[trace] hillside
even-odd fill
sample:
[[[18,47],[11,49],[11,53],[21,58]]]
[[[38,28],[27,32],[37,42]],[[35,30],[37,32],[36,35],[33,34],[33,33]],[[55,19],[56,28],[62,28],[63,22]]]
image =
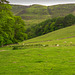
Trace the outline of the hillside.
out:
[[[0,74],[2,75],[6,74],[10,75],[10,73],[14,75],[18,74],[18,75],[22,74],[23,75],[74,75],[75,73],[75,25],[72,26],[58,30],[53,32],[36,38],[26,41],[23,42],[16,45],[15,44],[13,45],[7,46],[0,48]],[[13,50],[13,47],[15,47],[15,50]],[[16,47],[20,47],[19,49]],[[59,40],[56,40],[57,39]],[[53,41],[50,41],[51,40]]]
[[[16,5],[12,5],[12,10],[14,13],[14,14],[22,17],[22,20],[23,18],[25,22],[28,26],[29,25],[37,24],[49,18],[51,18],[61,16],[65,16],[69,14],[71,14],[75,15],[75,4],[64,4],[60,5],[48,6],[39,5],[35,4],[36,5],[26,6]]]
[[[39,42],[51,41],[56,40],[65,39],[75,37],[75,25],[71,26],[57,30],[44,35],[31,39],[23,42],[24,43],[29,43],[27,42],[31,43],[34,42],[32,43]]]
[[[49,13],[52,17],[65,16],[68,14],[72,14],[75,15],[75,4],[64,4],[60,5],[48,6],[48,9]]]
[[[50,18],[50,16],[47,9],[47,6],[37,5],[25,6],[13,5],[12,7],[12,11],[13,11],[15,15],[20,16],[21,16],[24,21],[25,19],[25,23],[29,25],[39,23],[37,22],[41,22],[49,18]]]
[[[71,14],[70,15],[69,13],[73,12],[73,14],[74,14],[74,6],[67,6],[66,8],[70,9],[69,10],[65,9],[66,13],[63,11],[64,15],[59,15],[60,14],[61,10],[59,10],[59,14],[58,13],[54,14],[55,12],[52,10],[56,9],[56,12],[58,12],[58,7],[55,6],[55,8],[45,6],[38,5],[26,6],[13,6],[14,15],[12,14],[11,10],[11,6],[9,5],[7,0],[1,0],[0,3],[0,40],[0,75],[75,75],[75,16]],[[33,25],[29,28],[25,29],[25,23],[27,24]],[[65,13],[69,14],[68,16],[62,17],[56,17],[59,16],[63,16],[67,14]],[[21,18],[21,17],[26,21],[24,22]],[[42,23],[37,24],[38,21]],[[70,8],[70,7],[73,8],[73,11]],[[63,6],[60,8],[63,9]],[[49,9],[51,12],[48,12]],[[52,14],[53,13],[54,16],[53,17]],[[15,15],[19,15],[17,16],[13,16]],[[55,16],[56,18],[52,18]],[[34,25],[35,23],[37,25]],[[35,37],[37,38],[32,38]],[[50,19],[47,19],[48,18]],[[46,19],[48,20],[45,20]],[[43,21],[44,20],[46,21]],[[41,22],[42,21],[44,22]],[[38,36],[40,37],[37,37]],[[30,39],[31,38],[33,39]],[[27,40],[28,39],[30,40]]]

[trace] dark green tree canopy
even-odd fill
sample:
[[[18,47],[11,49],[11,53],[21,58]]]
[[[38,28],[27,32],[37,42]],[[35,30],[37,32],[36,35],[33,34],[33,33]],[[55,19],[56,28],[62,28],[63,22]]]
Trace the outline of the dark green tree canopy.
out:
[[[49,19],[41,23],[34,26],[35,27],[31,27],[31,28],[26,30],[27,35],[28,33],[28,38],[31,39],[29,38],[35,37],[48,33],[62,28],[73,25],[74,23],[75,25],[75,16],[74,16],[71,14],[68,15],[64,17],[60,17]]]

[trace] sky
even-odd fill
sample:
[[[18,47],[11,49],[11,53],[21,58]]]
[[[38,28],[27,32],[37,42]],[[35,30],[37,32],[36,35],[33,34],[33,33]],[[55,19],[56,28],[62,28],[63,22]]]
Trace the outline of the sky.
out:
[[[7,0],[11,3],[9,4],[13,4],[24,5],[26,5],[39,4],[49,6],[50,5],[63,4],[71,3],[75,3],[75,0]]]

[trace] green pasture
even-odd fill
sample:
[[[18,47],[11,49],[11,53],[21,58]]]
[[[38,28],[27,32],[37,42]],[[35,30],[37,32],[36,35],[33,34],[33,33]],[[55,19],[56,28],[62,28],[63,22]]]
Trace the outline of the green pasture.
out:
[[[75,75],[75,36],[74,38],[75,29],[74,31],[75,25],[62,29],[58,30],[51,33],[49,33],[45,35],[29,40],[16,44],[10,45],[5,46],[0,48],[0,75]],[[25,48],[21,49],[17,49],[13,50],[13,46],[14,47],[16,46],[21,46]],[[45,46],[46,45],[48,46]]]

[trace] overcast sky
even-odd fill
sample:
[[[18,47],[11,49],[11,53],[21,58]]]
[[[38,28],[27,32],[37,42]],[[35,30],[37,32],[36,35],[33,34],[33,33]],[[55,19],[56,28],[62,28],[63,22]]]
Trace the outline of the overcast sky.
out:
[[[46,6],[51,5],[62,4],[71,3],[75,3],[75,0],[7,0],[12,4],[16,4],[27,5],[37,4],[48,5]]]

